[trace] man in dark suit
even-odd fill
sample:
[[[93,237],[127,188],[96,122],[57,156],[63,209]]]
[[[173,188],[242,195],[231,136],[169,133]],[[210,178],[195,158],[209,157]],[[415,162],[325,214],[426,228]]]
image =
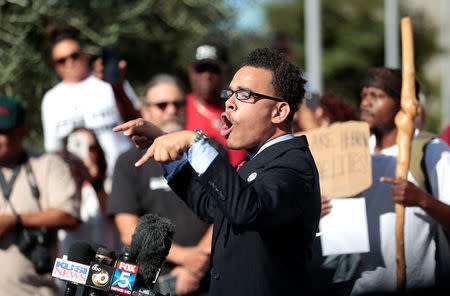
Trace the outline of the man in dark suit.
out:
[[[305,265],[311,255],[311,245],[317,229],[320,213],[320,192],[317,170],[305,137],[294,137],[291,133],[292,118],[304,94],[304,82],[301,70],[276,51],[268,49],[258,49],[250,53],[243,65],[236,73],[228,89],[222,91],[222,97],[226,100],[221,133],[227,140],[227,147],[234,149],[245,149],[248,153],[248,163],[234,168],[214,151],[205,140],[207,136],[201,131],[183,131],[166,135],[152,124],[141,119],[128,122],[113,129],[131,137],[136,145],[142,148],[149,147],[146,153],[135,165],[140,166],[152,157],[163,165],[170,186],[200,218],[214,224],[211,260],[211,295],[297,295],[308,294],[309,288]]]

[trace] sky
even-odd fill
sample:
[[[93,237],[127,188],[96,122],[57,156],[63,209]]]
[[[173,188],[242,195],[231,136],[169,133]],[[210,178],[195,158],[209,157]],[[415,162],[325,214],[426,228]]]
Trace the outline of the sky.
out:
[[[226,4],[231,6],[238,12],[237,21],[237,25],[239,29],[247,31],[264,31],[266,28],[266,24],[264,12],[263,8],[263,4],[266,3],[273,2],[274,0],[225,0]]]

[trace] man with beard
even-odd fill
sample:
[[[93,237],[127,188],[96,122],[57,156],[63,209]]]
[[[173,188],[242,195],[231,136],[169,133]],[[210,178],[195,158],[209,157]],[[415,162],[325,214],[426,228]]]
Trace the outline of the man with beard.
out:
[[[416,131],[412,144],[410,170],[407,180],[395,179],[396,163],[399,148],[396,143],[398,130],[393,120],[400,109],[400,98],[402,83],[402,74],[400,70],[384,68],[373,68],[368,71],[361,92],[361,119],[369,124],[372,135],[370,141],[372,160],[373,185],[362,194],[366,200],[370,248],[370,252],[362,253],[359,271],[360,277],[356,280],[352,293],[356,295],[371,293],[392,293],[396,291],[396,259],[395,224],[395,202],[405,206],[404,242],[406,266],[406,291],[417,289],[433,287],[440,284],[448,285],[449,267],[449,246],[447,237],[450,230],[450,150],[446,144],[437,138],[428,141],[426,145],[415,146],[424,136]],[[419,86],[416,81],[416,97],[419,92]]]
[[[231,149],[245,149],[248,153],[247,161],[239,163],[235,168],[217,154],[207,142],[207,135],[201,130],[191,131],[187,130],[165,135],[161,130],[151,123],[141,119],[133,120],[114,128],[115,132],[124,131],[125,136],[131,136],[136,145],[143,148],[151,145],[147,152],[135,165],[140,166],[152,157],[163,165],[170,186],[202,220],[214,223],[214,232],[211,251],[211,295],[310,295],[310,285],[305,264],[311,259],[311,246],[317,230],[321,205],[318,173],[305,136],[295,137],[291,134],[293,116],[304,95],[304,81],[302,71],[279,52],[265,48],[252,51],[236,73],[228,88],[221,92],[222,99],[226,100],[221,133],[227,140],[227,146]]]
[[[108,203],[107,213],[114,218],[124,244],[130,244],[132,235],[139,220],[139,217],[147,213],[154,213],[172,220],[176,227],[173,243],[162,271],[162,275],[170,273],[176,277],[176,295],[205,291],[208,287],[207,283],[201,281],[208,270],[209,266],[210,246],[212,230],[208,224],[200,221],[192,211],[172,192],[163,176],[163,172],[160,165],[152,160],[145,168],[137,168],[132,165],[144,154],[140,151],[134,148],[119,156],[114,170],[112,191]],[[166,74],[159,74],[152,78],[147,85],[141,109],[142,118],[153,122],[164,131],[169,133],[183,129],[185,118],[185,98],[183,86],[176,77]]]
[[[226,147],[226,139],[220,134],[221,120],[221,116],[224,107],[224,103],[220,96],[221,91],[228,72],[228,56],[227,51],[224,45],[216,40],[210,39],[200,42],[195,48],[192,57],[192,63],[189,69],[189,75],[192,92],[186,96],[186,122],[185,129],[189,130],[200,129]],[[229,158],[232,165],[236,165],[246,154],[244,150],[235,150],[227,149]]]

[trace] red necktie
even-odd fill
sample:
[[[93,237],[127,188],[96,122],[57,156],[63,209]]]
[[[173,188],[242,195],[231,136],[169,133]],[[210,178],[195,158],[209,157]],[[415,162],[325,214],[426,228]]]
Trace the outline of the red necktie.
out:
[[[248,157],[244,158],[241,162],[240,161],[236,167],[236,171],[239,171],[248,161]]]

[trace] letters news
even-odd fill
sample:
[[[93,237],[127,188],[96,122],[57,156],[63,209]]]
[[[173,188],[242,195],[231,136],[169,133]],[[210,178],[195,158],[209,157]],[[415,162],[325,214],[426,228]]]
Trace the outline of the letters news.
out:
[[[53,269],[52,276],[60,279],[70,281],[75,283],[84,284],[86,283],[87,277],[89,271],[89,267],[90,266],[70,261],[67,261],[56,257],[56,261]]]

